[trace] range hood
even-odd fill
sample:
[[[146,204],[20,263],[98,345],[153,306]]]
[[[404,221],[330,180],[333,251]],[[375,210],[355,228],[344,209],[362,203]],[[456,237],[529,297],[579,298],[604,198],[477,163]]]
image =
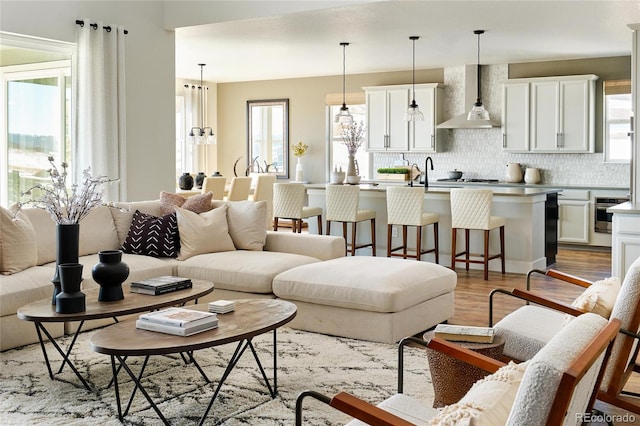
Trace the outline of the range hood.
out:
[[[445,129],[478,129],[500,127],[500,123],[492,120],[467,120],[468,112],[476,102],[478,91],[479,69],[479,65],[466,65],[464,74],[464,107],[469,109],[463,113],[436,126],[436,128]]]

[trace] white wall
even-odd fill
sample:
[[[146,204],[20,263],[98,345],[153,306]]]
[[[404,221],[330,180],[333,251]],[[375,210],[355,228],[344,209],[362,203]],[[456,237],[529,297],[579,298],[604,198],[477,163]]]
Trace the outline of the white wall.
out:
[[[157,199],[160,190],[175,190],[175,113],[175,49],[174,32],[164,30],[164,8],[161,1],[3,1],[0,7],[0,27],[3,31],[75,43],[76,28],[75,19],[90,19],[112,25],[123,25],[129,32],[125,44],[126,59],[127,181],[128,200]]]

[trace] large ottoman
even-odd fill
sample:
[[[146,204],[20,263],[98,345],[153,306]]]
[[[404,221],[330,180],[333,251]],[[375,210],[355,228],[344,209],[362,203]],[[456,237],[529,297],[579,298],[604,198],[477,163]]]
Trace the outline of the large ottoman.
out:
[[[393,343],[407,336],[416,334],[452,317],[454,310],[454,291],[457,280],[455,272],[439,265],[420,261],[374,257],[354,256],[299,266],[279,274],[273,279],[273,292],[277,297],[294,302],[298,306],[297,317],[288,325],[294,328],[333,335],[380,342]]]

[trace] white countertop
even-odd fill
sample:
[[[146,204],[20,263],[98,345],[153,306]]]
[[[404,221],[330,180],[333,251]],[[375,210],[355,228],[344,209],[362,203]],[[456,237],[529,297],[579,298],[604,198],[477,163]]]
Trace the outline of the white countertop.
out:
[[[640,203],[634,203],[630,201],[608,208],[607,211],[608,212],[616,214],[616,213],[623,214],[636,214],[640,215]]]

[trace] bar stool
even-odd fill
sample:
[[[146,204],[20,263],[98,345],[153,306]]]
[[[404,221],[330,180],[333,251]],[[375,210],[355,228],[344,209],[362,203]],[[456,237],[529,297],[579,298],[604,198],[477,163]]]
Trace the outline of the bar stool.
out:
[[[226,177],[205,177],[202,188],[202,193],[212,192],[213,194],[212,199],[217,200],[223,200],[224,196],[226,181]]]
[[[322,234],[322,207],[312,207],[304,206],[306,188],[300,183],[277,183],[273,185],[273,211],[274,219],[273,226],[274,232],[278,230],[278,218],[289,219],[292,221],[293,232],[301,233],[302,223],[302,219],[306,219],[317,215],[318,225],[318,233]]]
[[[345,249],[346,254],[349,247],[353,257],[356,249],[367,247],[372,247],[372,255],[376,257],[375,223],[376,210],[358,210],[360,188],[357,186],[327,185],[326,190],[326,234],[330,235],[331,221],[342,222],[343,226],[342,235],[347,241],[347,223],[351,223],[352,227],[351,244],[347,243]],[[357,223],[367,220],[371,220],[371,242],[367,244],[356,245],[356,235]]]
[[[491,210],[493,194],[491,190],[460,188],[452,188],[450,192],[452,226],[451,269],[455,270],[455,262],[464,262],[468,272],[470,263],[484,264],[484,279],[488,281],[488,262],[493,259],[500,258],[501,262],[502,274],[505,274],[504,239],[504,227],[506,222],[504,217],[491,216]],[[484,230],[484,252],[481,260],[470,260],[469,245],[469,230]],[[493,255],[489,255],[489,232],[497,227],[500,232],[500,253]],[[456,243],[457,229],[465,229],[465,251],[456,254]],[[460,255],[465,255],[465,259],[457,259]]]
[[[259,174],[255,176],[255,184],[253,194],[250,198],[254,201],[267,201],[267,228],[272,227],[273,215],[273,186],[276,180],[276,176],[273,174]]]
[[[233,177],[231,182],[227,197],[227,201],[238,201],[247,200],[249,196],[252,179],[251,177]]]
[[[435,258],[435,263],[439,263],[438,225],[439,217],[438,213],[423,212],[424,196],[424,189],[419,187],[389,186],[386,191],[387,217],[387,257],[398,256],[405,258],[414,258],[420,261],[423,254],[434,252]],[[433,225],[434,235],[434,248],[422,250],[422,227],[428,225]],[[416,246],[415,255],[407,254],[407,230],[408,226],[416,226]],[[392,231],[393,225],[402,225],[402,245],[392,249]],[[401,249],[403,253],[392,253]]]

